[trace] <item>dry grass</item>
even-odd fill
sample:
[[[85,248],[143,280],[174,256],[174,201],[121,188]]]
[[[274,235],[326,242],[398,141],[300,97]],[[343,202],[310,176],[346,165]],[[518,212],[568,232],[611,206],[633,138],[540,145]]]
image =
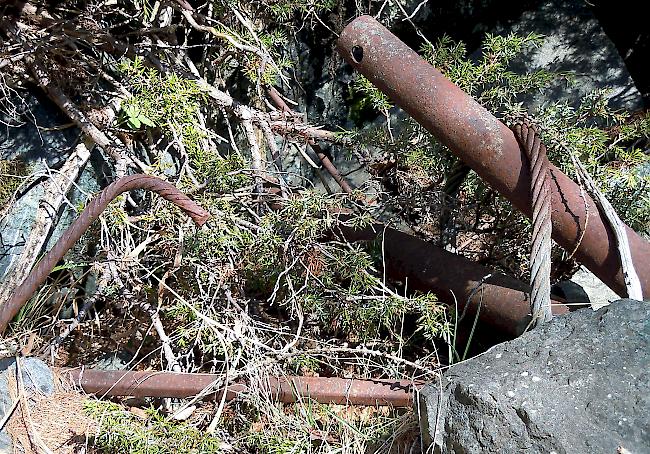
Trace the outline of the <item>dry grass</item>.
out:
[[[82,452],[88,452],[87,435],[96,430],[97,422],[86,416],[83,406],[86,397],[79,393],[65,389],[59,382],[55,393],[50,396],[34,393],[26,393],[7,425],[7,431],[11,435],[14,447],[14,452],[22,452],[26,454],[40,454],[49,450],[54,453],[67,454]],[[13,376],[8,375],[8,385],[14,399],[20,395],[19,385]],[[24,405],[29,406],[25,412]]]

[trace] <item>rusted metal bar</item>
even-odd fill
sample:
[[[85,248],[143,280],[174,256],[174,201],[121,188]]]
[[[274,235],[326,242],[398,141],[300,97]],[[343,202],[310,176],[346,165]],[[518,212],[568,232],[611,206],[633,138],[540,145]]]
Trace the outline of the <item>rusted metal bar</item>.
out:
[[[424,384],[417,381],[377,379],[352,379],[317,377],[285,376],[269,378],[267,392],[269,396],[280,402],[291,403],[305,398],[309,398],[321,403],[354,405],[407,407],[411,405],[414,391]],[[224,388],[214,389],[214,384],[219,383],[223,376],[214,374],[194,374],[147,371],[142,372],[108,371],[79,368],[67,371],[62,374],[87,393],[105,396],[164,397],[173,398],[185,398],[198,395],[209,389],[208,398],[223,397]],[[249,389],[242,383],[229,384],[226,391],[226,400],[232,400]]]
[[[89,203],[78,218],[65,231],[54,246],[41,260],[17,289],[9,300],[0,306],[0,334],[4,333],[8,324],[45,280],[55,265],[86,231],[93,221],[97,219],[101,213],[111,201],[124,192],[136,189],[146,189],[152,191],[181,208],[199,226],[203,225],[211,215],[171,184],[154,176],[137,174],[122,178],[106,187]]]
[[[358,229],[343,226],[339,228],[347,241],[383,241],[382,252],[388,277],[392,279],[404,281],[408,290],[433,291],[440,300],[452,306],[457,306],[459,314],[465,314],[464,323],[471,325],[478,312],[479,331],[493,333],[495,342],[502,340],[502,336],[513,338],[523,333],[531,324],[530,286],[509,276],[496,273],[459,255],[448,252],[418,238],[376,223],[373,227]],[[569,312],[567,306],[556,300],[551,300],[552,313],[558,315]]]
[[[532,213],[529,192],[531,177],[527,160],[511,130],[450,81],[371,17],[362,15],[343,30],[338,41],[338,50],[347,61],[414,118],[474,170],[489,185],[513,203],[516,208],[530,217]],[[626,291],[614,234],[592,200],[587,196],[588,212],[577,185],[556,167],[550,165],[553,233],[554,240],[567,250],[572,251],[577,247],[576,258],[615,291],[624,296]],[[650,295],[650,244],[630,228],[626,227],[634,264],[641,280],[644,296]]]

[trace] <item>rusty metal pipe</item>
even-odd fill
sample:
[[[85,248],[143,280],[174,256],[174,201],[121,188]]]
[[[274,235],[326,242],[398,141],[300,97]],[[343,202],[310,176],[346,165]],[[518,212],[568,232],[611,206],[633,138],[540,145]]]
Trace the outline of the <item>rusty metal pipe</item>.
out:
[[[531,178],[526,157],[520,148],[512,131],[375,20],[367,15],[353,21],[343,30],[338,41],[338,50],[347,61],[415,119],[475,171],[489,185],[513,203],[515,207],[530,218],[532,211],[529,192]],[[592,200],[588,198],[588,214],[578,186],[555,166],[550,165],[551,180],[553,239],[568,251],[573,251],[577,244],[576,258],[620,295],[626,295],[626,290],[614,234]],[[630,228],[626,227],[634,264],[642,285],[644,296],[650,295],[650,244]],[[584,238],[580,239],[586,224]]]
[[[519,336],[529,327],[531,321],[530,298],[530,286],[514,278],[494,272],[459,255],[446,251],[418,238],[380,224],[363,229],[357,229],[341,226],[340,230],[347,241],[383,241],[382,251],[387,274],[392,279],[403,281],[408,289],[413,290],[434,292],[440,300],[452,306],[457,305],[459,314],[465,313],[464,322],[471,325],[478,312],[479,332],[489,331],[494,334],[495,341],[501,340],[502,335],[511,338]],[[551,300],[552,310],[555,315],[567,313],[569,308],[560,302]]]
[[[292,403],[304,398],[309,398],[321,403],[330,404],[407,407],[411,406],[414,391],[422,386],[422,382],[402,380],[370,379],[352,379],[317,377],[286,376],[288,377],[269,377],[267,393],[278,402]],[[81,368],[63,372],[63,376],[88,393],[104,396],[123,396],[185,398],[195,396],[222,380],[223,376],[215,374],[194,374],[147,371],[142,372],[108,371]],[[228,386],[225,399],[230,400],[247,391],[247,384],[235,383]],[[223,397],[223,388],[209,392],[208,398]]]

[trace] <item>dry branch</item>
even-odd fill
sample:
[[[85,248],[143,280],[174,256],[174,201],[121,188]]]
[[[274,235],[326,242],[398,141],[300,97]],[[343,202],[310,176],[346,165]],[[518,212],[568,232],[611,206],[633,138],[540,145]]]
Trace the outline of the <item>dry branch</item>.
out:
[[[74,183],[89,159],[94,143],[89,137],[77,145],[60,170],[51,174],[49,179],[43,185],[43,197],[36,211],[34,223],[31,228],[29,236],[26,241],[21,254],[7,271],[7,277],[0,288],[0,305],[4,304],[13,295],[14,291],[27,276],[39,257],[56,224],[58,213]]]

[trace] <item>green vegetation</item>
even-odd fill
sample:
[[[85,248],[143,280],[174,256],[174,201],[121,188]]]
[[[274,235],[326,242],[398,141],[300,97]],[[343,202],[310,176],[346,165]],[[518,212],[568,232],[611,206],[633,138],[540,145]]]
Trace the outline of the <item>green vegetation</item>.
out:
[[[321,14],[329,11],[336,6],[337,2],[336,0],[272,0],[268,2],[267,6],[270,12],[278,19],[282,21],[287,21],[297,15],[303,20],[308,16],[312,14]]]
[[[14,160],[0,160],[0,207],[4,207],[11,198],[20,185],[25,176],[29,174],[29,167],[20,161]]]
[[[288,45],[288,39],[283,30],[275,30],[269,33],[264,33],[259,36],[259,40],[263,48],[269,51],[269,56],[275,64],[268,64],[258,55],[254,55],[248,54],[243,60],[243,73],[251,82],[255,83],[259,82],[265,85],[275,85],[281,82],[279,79],[282,73],[291,69],[292,65],[291,59],[282,56],[281,50]]]
[[[221,452],[221,443],[218,439],[187,424],[171,422],[154,409],[146,409],[146,420],[130,412],[119,405],[108,401],[87,400],[84,405],[86,413],[100,423],[91,441],[94,446],[104,452],[114,454],[178,454],[211,453]]]
[[[388,116],[388,112],[393,106],[387,95],[386,95],[372,84],[364,75],[357,74],[351,86],[351,90],[352,92],[361,96],[359,101],[353,106],[353,111],[357,120],[358,120],[358,111],[369,107],[380,112],[386,116]]]
[[[370,408],[361,408],[346,412],[337,406],[330,406],[307,401],[290,407],[274,409],[274,421],[262,420],[254,424],[255,428],[250,433],[247,442],[254,451],[263,454],[279,454],[325,452],[359,453],[366,452],[380,452],[379,448],[388,446],[399,433],[400,427],[405,421],[405,417],[400,417],[398,411]]]
[[[201,153],[200,140],[206,136],[206,131],[201,128],[197,115],[201,105],[205,100],[205,95],[194,81],[182,78],[175,74],[165,75],[155,69],[145,67],[142,58],[137,58],[133,60],[123,59],[119,66],[119,70],[128,82],[131,89],[132,96],[122,102],[122,118],[130,128],[137,130],[144,126],[159,126],[169,139],[180,141],[193,159],[198,159]]]
[[[359,340],[366,340],[377,337],[382,329],[392,332],[406,313],[419,313],[423,322],[419,327],[430,339],[444,335],[449,329],[448,323],[439,317],[445,316],[431,294],[408,297],[399,295],[381,280],[381,258],[360,247],[334,241],[325,241],[323,235],[333,229],[339,221],[331,214],[342,208],[344,200],[337,196],[326,197],[320,192],[304,191],[299,198],[291,199],[281,209],[264,214],[258,221],[260,228],[255,234],[233,222],[233,213],[237,211],[232,205],[220,204],[221,216],[214,221],[213,228],[196,232],[187,239],[187,267],[199,266],[217,270],[230,265],[245,274],[232,276],[233,281],[241,282],[250,294],[267,296],[273,304],[289,308],[298,305],[313,321]],[[347,221],[362,225],[363,217]]]
[[[21,40],[9,50],[29,44],[51,72],[52,83],[115,144],[93,152],[92,170],[111,182],[119,173],[152,173],[177,185],[212,215],[205,225],[197,229],[179,209],[144,191],[131,191],[114,201],[84,238],[85,242],[57,269],[79,271],[69,286],[77,302],[94,293],[100,296],[90,321],[66,340],[65,349],[133,352],[136,370],[176,370],[224,374],[229,383],[243,382],[249,387],[232,401],[201,406],[186,423],[175,422],[160,409],[148,408],[143,418],[112,402],[88,401],[86,411],[99,423],[90,444],[100,452],[192,452],[333,453],[385,452],[401,432],[414,429],[412,412],[372,408],[354,409],[316,404],[307,398],[291,405],[275,403],[263,387],[268,376],[307,375],[430,380],[441,364],[463,359],[468,351],[455,351],[456,314],[432,294],[413,291],[406,282],[390,281],[383,257],[381,241],[349,242],[342,233],[344,227],[372,228],[377,219],[526,281],[530,224],[410,118],[395,117],[391,101],[363,77],[346,73],[332,48],[338,31],[364,5],[326,0],[218,0],[183,10],[183,2],[126,1],[114,9],[85,3],[72,7],[42,6],[59,23],[43,28],[38,21],[21,24]],[[605,92],[593,92],[580,103],[558,102],[526,114],[541,127],[551,160],[571,176],[574,171],[569,152],[579,157],[626,222],[641,232],[650,233],[649,117],[615,111],[608,107]],[[570,82],[572,76],[540,70],[522,75],[512,69],[513,62],[542,43],[541,35],[486,36],[479,57],[470,58],[465,45],[446,36],[423,42],[419,53],[506,123],[523,116],[522,95],[545,90],[557,77]],[[14,327],[19,337],[36,332],[35,348],[46,346],[79,311],[65,300],[42,297],[23,309]],[[308,145],[314,140],[337,160],[345,152],[375,177],[349,195],[336,186]],[[8,202],[27,170],[14,162],[0,161],[0,203]],[[344,105],[359,131],[339,130],[339,113],[323,112],[321,104],[347,96]],[[554,279],[567,275],[576,264],[561,250],[554,251]],[[109,100],[121,103],[117,120],[103,125],[99,117]],[[274,106],[267,89],[273,85],[296,113]],[[28,61],[19,53],[13,76],[23,81]],[[403,19],[397,4],[370,5]],[[71,355],[71,367],[98,359]],[[53,278],[46,289],[52,295],[63,286]],[[412,437],[402,453],[416,446]]]
[[[543,70],[525,74],[518,74],[511,71],[508,67],[514,58],[541,44],[543,37],[532,33],[526,36],[519,36],[513,33],[505,36],[486,35],[482,48],[482,57],[476,64],[467,57],[465,44],[453,42],[447,35],[438,39],[435,45],[428,43],[424,44],[420,51],[423,57],[442,72],[457,85],[472,96],[494,114],[499,115],[508,110],[519,94],[542,90],[553,78],[564,76]]]

